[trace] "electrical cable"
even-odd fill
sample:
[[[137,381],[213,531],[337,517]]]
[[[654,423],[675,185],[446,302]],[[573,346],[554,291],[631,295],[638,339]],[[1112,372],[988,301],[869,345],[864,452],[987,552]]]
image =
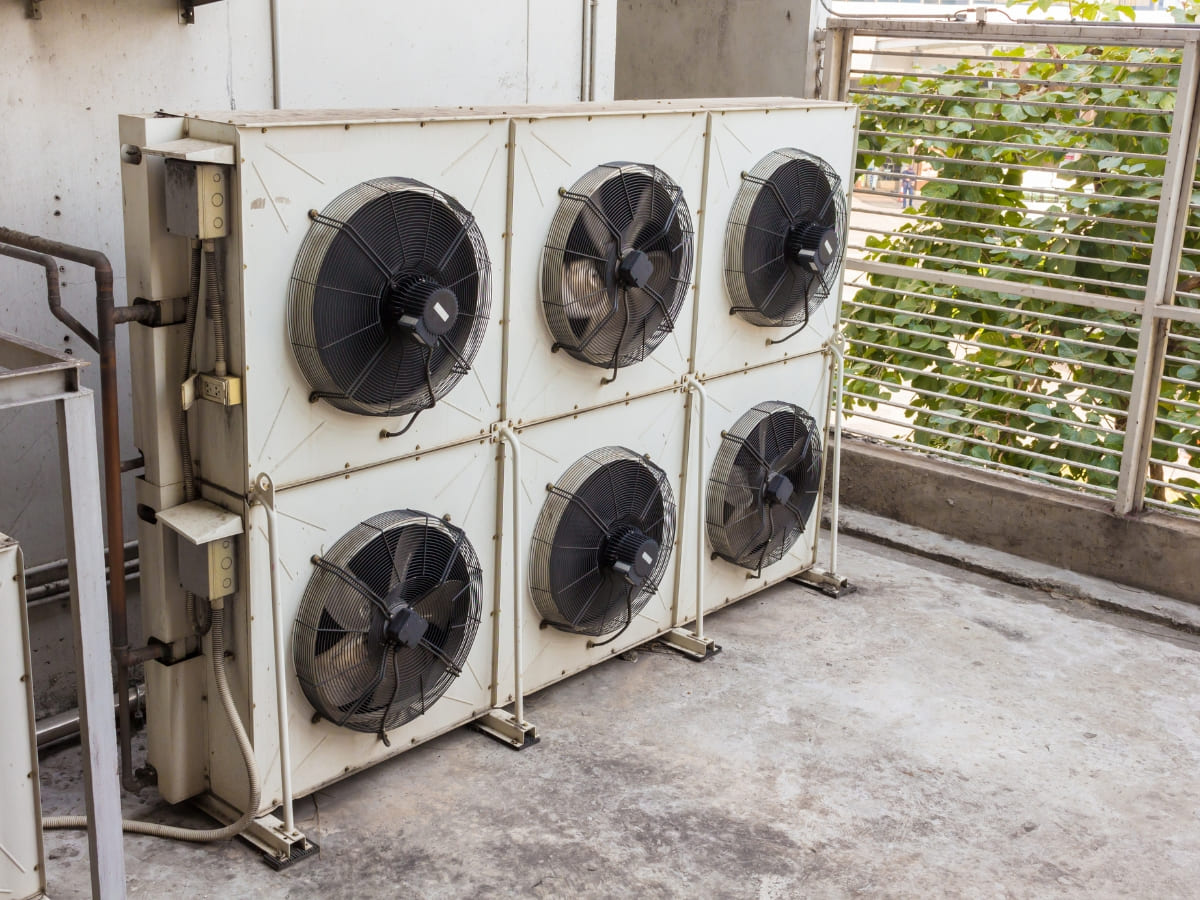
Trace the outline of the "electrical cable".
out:
[[[249,794],[245,810],[239,819],[221,828],[195,829],[134,820],[122,820],[122,828],[125,832],[188,842],[203,843],[223,840],[237,836],[245,830],[256,815],[261,797],[259,775],[253,749],[235,705],[227,682],[225,664],[224,607],[212,609],[211,649],[212,665],[215,686],[245,763]],[[43,818],[43,829],[86,829],[88,824],[87,816],[60,816]]]

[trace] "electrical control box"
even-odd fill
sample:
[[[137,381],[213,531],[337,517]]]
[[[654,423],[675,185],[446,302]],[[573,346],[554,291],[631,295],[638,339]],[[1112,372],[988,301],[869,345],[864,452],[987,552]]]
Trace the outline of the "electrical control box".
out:
[[[224,165],[168,159],[165,166],[166,220],[167,231],[175,235],[203,240],[225,237],[229,234],[228,179],[227,169]]]

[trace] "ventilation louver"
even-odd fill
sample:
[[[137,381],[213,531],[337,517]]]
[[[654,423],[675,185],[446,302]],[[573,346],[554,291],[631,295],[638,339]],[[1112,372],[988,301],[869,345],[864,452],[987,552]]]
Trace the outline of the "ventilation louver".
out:
[[[417,415],[447,394],[469,370],[484,335],[491,305],[490,264],[484,239],[473,217],[456,200],[417,180],[393,177],[364,182],[340,195],[321,212],[311,211],[312,225],[301,246],[291,278],[288,305],[289,334],[298,364],[313,390],[310,400],[324,399],[341,410],[366,415],[382,416]]]
[[[731,303],[730,312],[757,326],[798,326],[786,339],[806,327],[810,317],[835,288],[834,280],[844,254],[847,218],[846,203],[841,180],[830,165],[822,159],[795,149],[781,149],[766,155],[743,179],[731,211],[726,233],[725,280]]]
[[[707,494],[707,529],[714,556],[756,572],[781,560],[805,529],[819,493],[821,481],[821,447],[819,431],[812,416],[801,408],[789,403],[770,401],[758,404],[741,417],[730,430],[725,431],[711,470]]]
[[[589,453],[570,466],[556,484],[548,486],[549,495],[536,522],[531,546],[530,587],[534,603],[545,624],[576,634],[602,636],[619,629],[618,636],[644,608],[660,584],[667,567],[674,542],[676,510],[666,473],[642,456],[622,447],[606,447]]]
[[[612,381],[618,369],[645,360],[672,330],[688,292],[693,258],[693,233],[690,214],[679,186],[657,167],[615,162],[596,167],[560,195],[562,199],[551,225],[542,260],[541,293],[546,320],[555,340],[554,348],[593,366],[613,369]]]
[[[361,523],[333,544],[325,556],[312,558],[316,568],[303,595],[293,631],[293,661],[304,693],[320,717],[352,730],[377,734],[387,744],[387,732],[421,715],[441,697],[460,672],[473,643],[480,619],[481,570],[475,553],[464,532],[427,513],[405,510],[379,514]]]

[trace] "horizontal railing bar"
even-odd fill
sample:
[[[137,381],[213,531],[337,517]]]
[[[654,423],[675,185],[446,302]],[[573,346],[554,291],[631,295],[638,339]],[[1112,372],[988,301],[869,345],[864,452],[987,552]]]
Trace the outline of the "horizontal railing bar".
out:
[[[1087,482],[1083,482],[1058,475],[1035,471],[990,460],[985,460],[952,451],[915,444],[897,439],[872,435],[865,435],[873,438],[931,455],[965,462],[979,468],[990,468],[1011,473],[1027,479],[1034,479],[1059,483],[1080,491],[1110,495],[1116,494],[1115,488]],[[1104,470],[1106,474],[1116,475],[1117,473]],[[1072,464],[1059,461],[1065,466]]]
[[[858,416],[904,427],[947,438],[967,444],[994,449],[1031,459],[1041,459],[1062,466],[1068,466],[1105,474],[1114,474],[1112,471],[1093,464],[1064,459],[1017,446],[1004,445],[978,438],[946,431],[928,426],[923,426],[912,423],[899,423],[854,411],[852,415]],[[926,445],[915,444],[923,449]],[[1098,448],[1090,447],[1093,451]]]
[[[968,20],[913,19],[849,16],[833,16],[826,22],[829,29],[850,31],[860,35],[921,38],[937,37],[965,40],[976,46],[982,43],[1049,43],[1174,48],[1196,41],[1197,29],[1191,26],[1177,25],[1148,26],[1135,24],[1082,22],[1060,23],[1028,20],[1008,23],[990,22],[983,25]]]
[[[1105,262],[1093,257],[1081,257],[1077,254],[1031,249],[1000,244],[991,244],[982,242],[966,241],[937,234],[925,234],[914,232],[897,232],[886,229],[873,228],[861,225],[852,229],[854,232],[899,237],[905,240],[924,241],[930,243],[937,243],[966,248],[973,248],[1006,255],[1013,253],[1022,253],[1044,259],[1057,259],[1069,261],[1082,260],[1099,263]],[[1146,271],[1150,268],[1148,264],[1123,261],[1119,265],[1124,269]],[[949,260],[949,257],[932,256],[932,258]],[[890,250],[877,249],[873,252],[893,252]],[[1086,238],[1078,239],[1087,242]],[[986,265],[981,262],[975,265]]]
[[[1161,446],[1172,447],[1190,454],[1195,454],[1200,451],[1200,447],[1194,444],[1189,444],[1162,438],[1153,438],[1152,444]],[[1160,417],[1156,417],[1155,422],[1163,424],[1176,425],[1179,423],[1173,423],[1168,420],[1164,420]],[[1200,472],[1198,472],[1198,478],[1200,478]]]
[[[1081,400],[1055,397],[1048,394],[1011,387],[1001,387],[987,382],[903,366],[893,362],[881,362],[847,354],[845,359],[862,362],[894,372],[900,372],[919,377],[926,377],[947,383],[992,390],[1011,396],[1023,397],[1038,402],[1050,401],[1068,403],[1073,406],[1103,415],[1118,417],[1126,415],[1126,411]],[[1120,392],[1104,390],[1120,397]]]
[[[918,139],[931,143],[946,143],[973,146],[980,146],[1025,152],[1033,151],[1057,153],[1064,155],[1074,153],[1102,157],[1119,155],[1123,159],[1162,161],[1162,155],[1158,154],[1124,151],[1117,153],[1109,149],[1085,147],[1069,147],[1045,144],[1026,144],[958,137],[954,135],[941,136],[927,132],[891,131],[867,130],[860,129],[860,139],[868,135],[876,135],[888,137]]]
[[[956,198],[937,198],[936,202],[939,206],[948,205],[958,207],[1005,212],[1022,211],[1029,213],[1037,213],[1047,218],[1059,220],[1102,221],[1107,224],[1121,225],[1138,228],[1143,228],[1154,223],[1128,219],[1120,219],[1106,216],[1098,217],[1093,213],[1074,213],[1066,211],[1051,213],[1028,208],[1017,207],[963,200]],[[853,196],[871,195],[899,199],[906,199],[902,192],[856,188]],[[870,175],[873,171],[856,167],[855,175]],[[854,209],[871,212],[872,209],[855,205]]]
[[[1002,225],[997,223],[962,220],[936,216],[928,216],[897,210],[890,210],[870,208],[867,212],[874,215],[938,224],[974,227],[984,230],[1065,240],[1070,243],[1093,243],[1106,246],[1116,246],[1149,251],[1153,248],[1151,243],[1074,234],[1070,232],[1055,232],[1020,226]],[[864,229],[851,220],[850,231],[859,231]],[[864,210],[856,206],[852,210]]]
[[[1039,359],[1058,365],[1075,365],[1094,371],[1105,371],[1119,375],[1132,375],[1132,371],[1104,364],[1087,362],[1004,346],[981,343],[969,339],[939,335],[921,335],[942,340],[949,344],[1008,353],[1026,358]],[[989,367],[1007,373],[1013,373],[1013,369],[968,361],[957,357],[944,357],[908,348],[902,348],[868,341],[859,337],[851,337],[851,342],[897,353],[926,356],[933,360]],[[864,328],[879,328],[896,333],[914,333],[904,327],[875,322],[864,322],[852,320],[854,324]],[[920,318],[922,314],[917,314],[896,310],[897,314]],[[1074,379],[1061,379],[1059,383],[1076,384]],[[984,325],[988,331],[999,330]],[[1009,333],[1014,333],[1014,329],[1004,329]],[[1025,333],[1031,337],[1039,335],[1032,333]],[[1058,338],[1047,336],[1057,342]],[[1123,392],[1127,397],[1129,392]]]
[[[1007,98],[973,97],[966,95],[944,95],[897,91],[852,88],[847,92],[849,96],[902,98],[913,100],[959,102],[969,104],[988,104],[1026,106],[1049,109],[1066,110],[1078,113],[1081,108],[1080,104],[1054,101],[1034,100],[1019,97]],[[1170,113],[1155,107],[1126,107],[1097,104],[1087,104],[1086,109],[1091,112],[1109,112],[1127,114],[1141,114],[1147,117],[1161,117]],[[865,109],[874,109],[867,104],[860,104]]]
[[[1144,501],[1144,505],[1167,510],[1177,515],[1200,516],[1200,510],[1184,504],[1175,504],[1165,501],[1160,501],[1154,498],[1147,497]],[[1192,489],[1169,484],[1168,488],[1184,495],[1194,495],[1198,493]]]
[[[1138,300],[1111,297],[1043,285],[1021,284],[1003,279],[997,279],[931,269],[917,269],[911,266],[854,258],[846,258],[845,267],[879,275],[895,277],[916,282],[931,282],[967,288],[987,293],[1006,294],[1118,312],[1140,314],[1144,304]],[[1015,285],[1018,289],[1009,291],[998,288],[998,284]]]
[[[1181,410],[1200,411],[1200,404],[1185,400],[1173,398],[1163,398],[1159,397],[1159,405],[1166,405]]]
[[[996,76],[945,72],[928,72],[879,70],[851,67],[850,75],[858,74],[917,79],[923,80],[972,81],[989,84],[1000,83],[1043,86],[1049,88],[1110,90],[1115,88],[1124,91],[1143,92],[1176,93],[1177,87],[1169,85],[1049,80],[1000,75]],[[1063,69],[1074,68],[1092,68],[1105,65],[1099,61],[1062,60],[1059,64]],[[1013,102],[1013,98],[996,98],[998,102]]]
[[[1090,177],[1096,180],[1112,180],[1133,183],[1148,183],[1161,184],[1161,177],[1137,175],[1122,173],[1068,169],[1058,166],[1043,166],[980,160],[953,158],[928,154],[903,153],[898,151],[868,150],[859,147],[859,154],[894,159],[927,161],[934,165],[959,165],[966,169],[983,168],[1064,174],[1068,176],[1081,176]],[[961,181],[955,178],[938,179],[938,180]],[[1080,192],[1069,192],[1075,194]]]
[[[980,400],[971,400],[909,385],[901,386],[860,374],[846,374],[847,378],[854,381],[862,381],[895,391],[905,391],[924,396],[946,400],[960,401],[965,405],[986,409],[1011,415],[1014,411],[1014,407],[1004,406]],[[1048,416],[1022,409],[1021,414],[1030,417],[1052,422],[1067,421],[1075,425],[1085,425],[1091,430],[1099,434],[1120,435],[1122,432],[1091,423],[1067,420],[1056,417]],[[872,400],[878,398],[866,398]]]
[[[957,54],[926,52],[920,45],[900,50],[893,51],[879,48],[869,51],[855,50],[854,55],[868,55],[876,57],[897,57],[919,59],[942,59],[956,61],[967,60],[1018,64],[1032,62],[1046,62],[1057,63],[1062,62],[1061,58],[1046,56],[1029,56],[1015,57],[980,54]],[[1135,69],[1165,68],[1180,69],[1179,63],[1150,61],[1138,62],[1118,62],[1095,59],[1090,65]],[[1071,63],[1078,65],[1078,58]]]
[[[978,422],[972,419],[959,419],[959,421],[976,424],[981,428],[991,428],[1021,437],[1051,442],[1093,452],[1104,449],[1101,445],[1088,443],[1058,436],[1052,436],[991,422]],[[899,425],[907,428],[933,430],[906,420],[902,422],[855,408],[849,415],[869,418],[885,423]],[[867,395],[843,392],[846,396],[871,400],[877,404],[900,410],[912,410],[936,416],[937,412],[922,410],[895,401],[871,398]],[[1108,432],[1115,435],[1120,432]]]
[[[996,312],[1005,312],[1031,319],[1042,320],[1108,331],[1116,331],[1131,335],[1136,334],[1140,327],[1117,322],[1103,322],[1096,320],[1079,318],[1041,311],[1035,312],[977,300],[971,300],[961,297],[948,298],[939,295],[896,288],[878,288],[849,281],[846,286],[862,289],[879,290],[898,295],[913,297],[917,299],[951,303],[955,305]],[[1088,347],[1097,347],[1096,343],[1055,335],[1047,335],[1058,341],[1077,344]],[[1022,329],[1006,329],[1002,326],[988,325],[989,330],[1007,330],[1020,335],[1040,334],[1032,333]],[[963,320],[955,319],[950,321],[966,323]],[[857,302],[847,299],[846,303]]]
[[[958,117],[936,113],[915,113],[898,110],[894,111],[876,108],[869,108],[870,112],[881,119],[924,120],[955,122],[963,122],[967,124],[990,126],[1005,125],[1017,133],[1037,130],[1044,131],[1051,127],[1057,131],[1107,136],[1114,134],[1114,129],[1102,126],[1072,124],[1068,123],[1023,123],[991,118]],[[1169,138],[1169,132],[1143,131],[1139,135],[1155,137]]]
[[[1145,285],[1119,283],[1109,280],[1091,278],[1070,274],[1062,274],[995,263],[977,263],[979,267],[985,266],[991,272],[1004,272],[1043,279],[1093,285],[1099,287],[1123,290],[1141,291],[1145,290]],[[884,252],[890,257],[900,257],[928,263],[932,262],[971,267],[972,263],[933,255],[914,253],[892,249],[881,251],[862,245],[847,243],[847,249],[869,252]],[[1003,278],[994,278],[1008,284],[1018,284],[1021,282]],[[908,267],[916,271],[931,271],[925,268]]]
[[[1155,479],[1148,477],[1146,481],[1148,486],[1152,486],[1161,487],[1175,492],[1182,495],[1200,495],[1200,491],[1180,484],[1176,482]],[[1168,504],[1176,508],[1186,508],[1179,504]]]
[[[919,177],[914,175],[913,177],[928,183],[945,184],[993,189],[999,189],[1017,193],[1026,193],[1049,194],[1054,196],[1072,198],[1082,198],[1092,201],[1104,201],[1109,200],[1139,204],[1146,206],[1158,207],[1161,201],[1157,198],[1116,195],[1040,186],[1010,185],[993,182],[977,181],[963,178]],[[913,157],[902,154],[884,153],[876,153],[872,155],[885,155],[909,159]],[[942,198],[929,198],[939,203]]]

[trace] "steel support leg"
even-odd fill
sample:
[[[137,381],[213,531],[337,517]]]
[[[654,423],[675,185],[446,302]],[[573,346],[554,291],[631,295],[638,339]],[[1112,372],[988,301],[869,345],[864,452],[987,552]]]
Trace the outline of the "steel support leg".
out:
[[[84,752],[84,782],[90,852],[92,897],[104,899],[125,897],[125,875],[117,743],[112,709],[113,703],[112,663],[109,642],[110,624],[106,600],[105,569],[93,394],[83,390],[56,400],[68,558],[72,561],[69,571],[77,675],[81,741]]]

